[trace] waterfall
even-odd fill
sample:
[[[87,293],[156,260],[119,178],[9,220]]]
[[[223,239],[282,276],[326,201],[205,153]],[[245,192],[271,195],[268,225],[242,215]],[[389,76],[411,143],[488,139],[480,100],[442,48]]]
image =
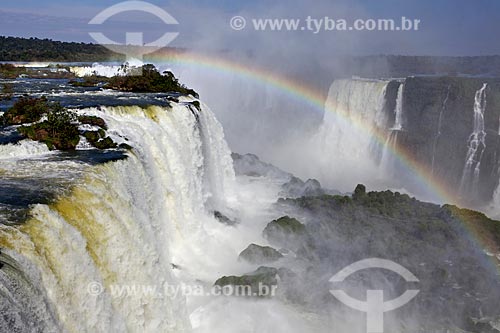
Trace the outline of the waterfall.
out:
[[[398,138],[399,132],[403,131],[403,115],[404,81],[399,85],[397,93],[396,102],[394,113],[394,125],[390,128],[385,145],[383,151],[381,161],[379,167],[380,177],[383,178],[388,176],[394,178],[396,170],[395,160],[391,151],[397,148],[398,142]]]
[[[487,83],[484,83],[482,87],[475,93],[474,106],[474,116],[473,131],[468,140],[468,149],[464,168],[461,181],[460,191],[463,195],[471,191],[477,191],[479,179],[481,163],[484,152],[486,148],[486,137],[484,115],[486,107],[486,93]]]
[[[395,117],[395,122],[393,128],[392,126],[392,130],[399,131],[403,130],[403,103],[404,87],[404,83],[401,83],[398,89],[396,102],[396,106],[394,111]]]
[[[6,297],[0,303],[3,312],[18,312],[15,322],[4,328],[0,322],[0,331],[6,331],[13,327],[32,331],[63,332],[181,332],[191,330],[185,301],[182,297],[172,298],[149,293],[127,294],[127,297],[112,297],[109,286],[138,284],[162,287],[179,284],[179,278],[173,270],[173,263],[188,267],[204,257],[201,247],[193,247],[193,236],[199,243],[208,238],[202,224],[210,218],[206,211],[223,208],[234,180],[231,157],[220,125],[205,105],[200,112],[184,98],[168,107],[106,107],[87,109],[84,113],[104,118],[115,141],[123,140],[134,148],[125,160],[88,167],[69,194],[48,205],[37,204],[32,208],[30,220],[17,227],[0,225],[0,246],[2,250],[2,262],[13,262],[7,273],[0,269],[1,294]],[[89,295],[89,290],[96,285],[104,287],[99,294]]]
[[[435,168],[435,158],[437,146],[442,133],[442,128],[444,113],[446,109],[447,103],[449,99],[451,86],[450,84],[447,89],[446,97],[445,98],[442,104],[439,115],[436,134],[434,140],[432,152],[432,161],[431,166],[432,174],[434,174]]]
[[[390,81],[382,81],[355,79],[335,80],[331,85],[325,107],[325,113],[322,125],[313,140],[313,146],[309,151],[318,153],[313,159],[319,162],[313,166],[316,170],[309,172],[319,178],[321,182],[341,190],[352,190],[358,181],[370,182],[373,178],[381,153],[379,144],[374,138],[374,133],[386,129],[388,116],[385,111],[387,87]]]
[[[379,177],[383,179],[388,176],[390,177],[395,171],[395,161],[392,153],[390,152],[397,148],[398,140],[398,136],[399,130],[391,130],[388,134],[388,136],[384,146],[381,161],[379,167]]]

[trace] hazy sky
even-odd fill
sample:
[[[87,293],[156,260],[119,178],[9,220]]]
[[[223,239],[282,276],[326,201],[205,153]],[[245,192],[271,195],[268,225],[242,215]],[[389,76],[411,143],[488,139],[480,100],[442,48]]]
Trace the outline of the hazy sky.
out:
[[[102,26],[102,30],[117,41],[124,38],[124,31],[142,31],[148,40],[154,40],[168,30],[181,32],[174,45],[189,47],[212,47],[218,49],[228,49],[235,48],[258,52],[266,48],[280,50],[296,50],[299,55],[313,51],[346,54],[373,54],[470,55],[500,54],[500,0],[336,0],[303,1],[293,0],[284,1],[246,0],[189,0],[179,1],[151,0],[150,2],[163,8],[179,21],[179,26],[175,27],[164,25],[151,14],[124,13]],[[96,30],[87,25],[88,21],[103,9],[120,1],[113,0],[89,0],[85,1],[71,0],[2,0],[0,11],[0,35],[49,38],[57,40],[90,42],[89,31]],[[268,32],[256,31],[248,28],[242,31],[235,31],[230,28],[229,21],[233,15],[242,15],[249,21],[253,18],[321,18],[325,16],[336,19],[377,18],[392,18],[398,20],[403,16],[421,20],[421,29],[417,32],[339,32],[323,31],[317,34],[307,31],[295,31]]]

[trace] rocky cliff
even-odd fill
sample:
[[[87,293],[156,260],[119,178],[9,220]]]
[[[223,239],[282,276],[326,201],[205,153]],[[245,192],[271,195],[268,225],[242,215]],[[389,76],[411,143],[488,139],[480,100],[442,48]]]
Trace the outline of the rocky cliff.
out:
[[[499,184],[500,150],[500,79],[453,77],[409,77],[404,79],[384,80],[349,79],[335,81],[330,88],[323,125],[319,130],[317,144],[326,163],[322,167],[326,176],[320,177],[321,182],[345,191],[357,181],[367,182],[373,187],[389,187],[405,189],[417,194],[422,183],[414,169],[425,169],[427,183],[430,174],[456,196],[458,202],[477,207],[486,205],[491,201]],[[410,157],[411,162],[401,162],[400,153]],[[341,118],[348,118],[347,123]]]
[[[404,83],[403,106],[403,127],[398,145],[411,152],[415,159],[430,168],[435,177],[442,180],[465,199],[470,199],[475,203],[485,203],[491,199],[499,181],[500,151],[499,121],[500,113],[500,79],[456,78],[445,77],[435,78],[420,78],[407,78]]]

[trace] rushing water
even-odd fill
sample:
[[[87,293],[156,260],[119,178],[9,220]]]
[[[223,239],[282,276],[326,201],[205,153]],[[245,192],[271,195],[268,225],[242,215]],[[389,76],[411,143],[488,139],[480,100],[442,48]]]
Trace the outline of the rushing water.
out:
[[[486,109],[486,89],[488,85],[485,82],[482,87],[476,92],[474,102],[474,120],[473,131],[468,140],[468,149],[460,189],[463,194],[474,193],[478,191],[478,184],[483,154],[486,148],[485,116],[484,113]]]
[[[50,152],[43,144],[21,139],[11,127],[1,132],[0,159],[0,299],[0,310],[6,320],[0,321],[0,332],[275,332],[330,332],[334,326],[338,333],[364,332],[364,314],[346,312],[329,298],[327,282],[334,267],[359,254],[367,243],[389,257],[400,255],[388,252],[399,249],[397,239],[425,241],[418,239],[426,230],[412,229],[412,224],[381,217],[368,231],[362,223],[350,229],[347,224],[330,221],[336,207],[323,207],[325,216],[309,216],[302,210],[293,211],[317,232],[311,238],[322,261],[304,260],[298,250],[278,249],[285,255],[278,265],[294,269],[299,282],[289,298],[223,297],[164,292],[183,285],[211,288],[221,275],[241,275],[256,270],[256,266],[238,259],[238,254],[251,243],[270,245],[262,233],[268,222],[292,211],[277,202],[278,197],[287,195],[283,184],[301,180],[250,155],[235,164],[240,171],[237,177],[222,127],[210,109],[201,102],[201,111],[193,105],[194,98],[159,94],[116,93],[96,88],[72,88],[63,80],[22,80],[14,82],[17,91],[35,96],[45,95],[80,113],[104,118],[109,129],[107,133],[115,142],[130,145],[132,150],[96,151],[83,142],[73,153]],[[352,190],[357,182],[387,184],[392,172],[384,168],[398,168],[388,152],[406,126],[402,82],[391,100],[388,96],[389,81],[339,80],[332,84],[326,104],[324,122],[312,142],[322,155],[316,159],[337,189]],[[459,239],[467,256],[441,251],[434,260],[447,258],[446,265],[453,266],[452,258],[484,258],[470,249],[468,241]],[[438,289],[439,296],[460,295],[450,293],[468,283],[457,265],[459,283],[450,279]],[[424,272],[435,274],[426,251],[409,253],[422,260],[413,263]],[[397,313],[387,322],[412,326],[410,319]],[[374,133],[387,133],[387,143],[374,141]],[[339,237],[343,225],[354,239]],[[333,111],[341,111],[348,121],[342,122]],[[474,284],[491,281],[470,277]],[[356,235],[370,234],[370,243]],[[386,246],[386,236],[391,236],[391,246]],[[364,127],[352,127],[352,123],[363,123]],[[121,287],[134,287],[124,294]],[[458,314],[442,311],[451,318]],[[217,215],[233,224],[224,224]],[[355,242],[360,248],[350,248]],[[446,237],[444,232],[434,236]]]
[[[85,107],[78,112],[103,117],[109,127],[108,134],[118,142],[123,141],[135,147],[124,160],[120,151],[103,153],[87,150],[69,154],[50,152],[41,144],[25,141],[0,146],[2,203],[0,207],[4,221],[0,226],[0,242],[2,250],[2,261],[9,269],[0,271],[3,289],[0,304],[5,313],[17,314],[1,324],[0,331],[66,331],[81,332],[85,331],[116,332],[128,330],[138,332],[183,331],[191,326],[182,300],[143,295],[118,299],[105,293],[90,298],[87,287],[92,282],[107,287],[111,284],[136,283],[162,285],[177,284],[171,263],[175,262],[183,266],[198,254],[186,241],[203,233],[203,221],[210,219],[209,212],[214,210],[225,211],[228,187],[234,180],[231,157],[220,126],[209,109],[198,110],[189,104],[190,99],[182,99],[179,103],[162,102],[164,106],[113,106]],[[73,105],[76,96],[90,94],[86,92],[53,92],[48,96],[56,100],[63,96],[66,105]],[[98,102],[100,93],[92,94],[88,104]],[[149,100],[158,96],[138,96]]]

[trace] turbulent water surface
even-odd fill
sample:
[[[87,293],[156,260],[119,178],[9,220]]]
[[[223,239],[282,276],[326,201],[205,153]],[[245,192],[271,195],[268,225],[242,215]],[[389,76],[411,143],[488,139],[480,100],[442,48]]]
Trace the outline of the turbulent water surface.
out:
[[[133,148],[98,151],[81,141],[75,153],[50,152],[45,145],[20,138],[14,127],[4,128],[0,134],[0,332],[307,332],[364,332],[365,314],[346,309],[329,294],[329,278],[346,264],[368,256],[387,257],[406,265],[422,277],[423,296],[412,308],[387,316],[387,329],[394,332],[463,332],[480,327],[486,332],[498,331],[498,272],[489,260],[498,253],[487,253],[467,236],[460,222],[441,206],[421,203],[402,194],[380,194],[378,206],[336,195],[340,192],[322,187],[316,179],[303,181],[253,155],[231,154],[221,125],[206,104],[197,109],[194,98],[164,94],[117,93],[97,88],[72,88],[63,80],[40,80],[20,79],[13,82],[19,94],[43,95],[83,114],[103,117],[108,127],[108,134],[116,143],[125,143]],[[332,83],[325,109],[341,108],[349,120],[370,125],[354,129],[327,112],[315,136],[305,145],[323,153],[309,169],[295,164],[283,169],[301,170],[302,174],[314,174],[330,187],[346,192],[354,190],[353,178],[374,186],[412,187],[413,183],[393,180],[397,164],[386,150],[410,126],[403,95],[407,93],[408,81],[339,80]],[[280,282],[277,297],[226,297],[206,293],[221,276],[241,276],[258,270],[262,265]],[[301,221],[302,234],[283,243],[266,234],[268,223],[287,214]],[[274,247],[279,258],[276,263],[243,261],[240,253],[251,244]],[[392,296],[405,286],[395,276],[374,275],[379,283],[393,282]],[[357,295],[367,276],[360,276],[349,286]],[[204,293],[170,292],[181,286],[202,289]],[[386,130],[385,140],[374,142],[373,133]],[[438,136],[445,135],[445,126],[440,126]],[[470,109],[477,117],[484,109]],[[4,110],[12,104],[6,100],[1,106]],[[424,215],[424,225],[414,211]],[[446,103],[454,97],[445,95]]]

